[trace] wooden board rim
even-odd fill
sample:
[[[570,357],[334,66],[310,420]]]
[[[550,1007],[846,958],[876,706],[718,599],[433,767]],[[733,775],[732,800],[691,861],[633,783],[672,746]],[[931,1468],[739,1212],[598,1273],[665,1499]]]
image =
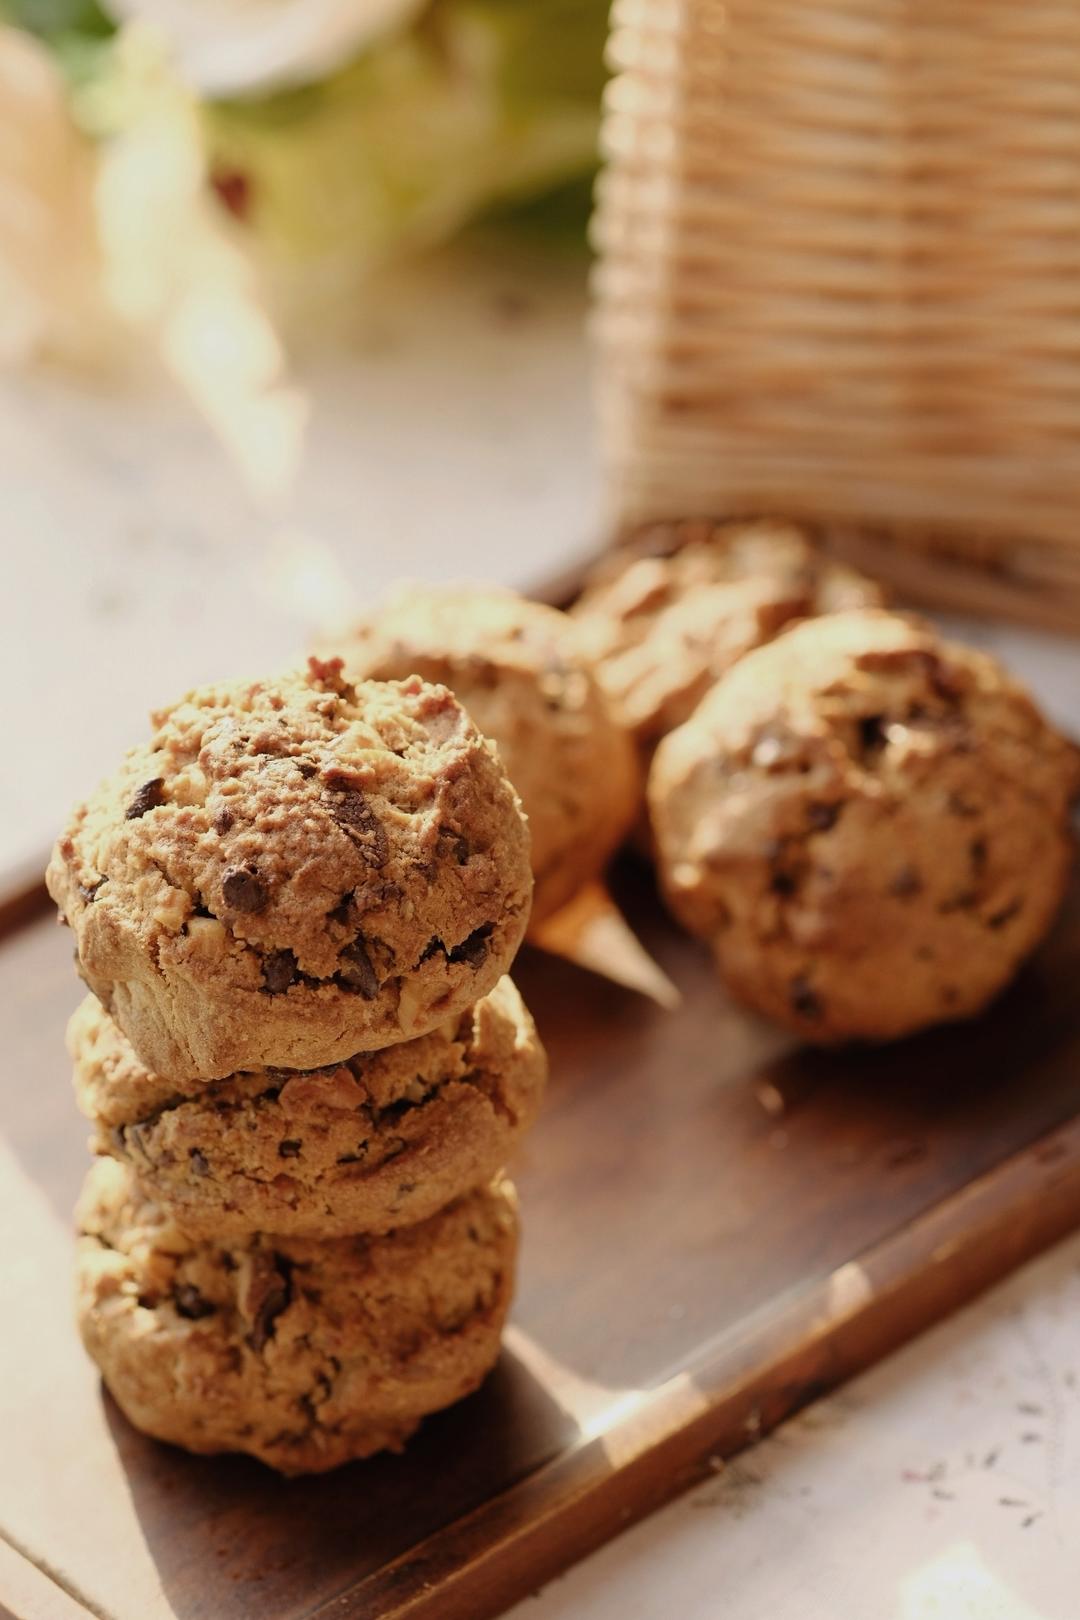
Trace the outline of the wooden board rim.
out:
[[[994,1283],[1080,1224],[1080,1118],[1075,1118],[1002,1162],[867,1252],[791,1298],[783,1321],[729,1343],[704,1348],[698,1364],[648,1392],[634,1411],[550,1462],[381,1570],[313,1611],[312,1620],[489,1620],[555,1576],[801,1410]],[[617,1469],[604,1459],[613,1446],[620,1452]]]

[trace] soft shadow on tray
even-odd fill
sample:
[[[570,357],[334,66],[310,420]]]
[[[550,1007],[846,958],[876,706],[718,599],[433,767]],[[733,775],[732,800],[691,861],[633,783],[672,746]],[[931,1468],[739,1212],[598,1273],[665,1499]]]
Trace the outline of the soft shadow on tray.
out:
[[[716,982],[707,954],[662,918],[642,869],[629,864],[619,873],[619,900],[684,994],[683,1007],[669,1014],[569,966],[523,957],[517,973],[552,1058],[553,1094],[517,1173],[527,1217],[528,1254],[515,1321],[574,1374],[610,1388],[651,1387],[694,1352],[787,1290],[817,1280],[1072,1115],[1080,1102],[1080,1044],[1075,987],[1080,977],[1080,883],[1075,883],[1054,933],[1009,991],[980,1018],[883,1047],[825,1051],[798,1048],[732,1007]]]
[[[310,1612],[344,1588],[415,1547],[430,1534],[466,1514],[567,1448],[575,1438],[577,1426],[508,1349],[482,1389],[459,1405],[427,1419],[404,1453],[353,1463],[327,1474],[287,1480],[249,1459],[234,1456],[201,1458],[146,1438],[129,1424],[104,1389],[100,1393],[105,1418],[127,1477],[135,1513],[176,1620],[223,1620],[223,1616],[256,1614],[271,1580],[275,1615]]]

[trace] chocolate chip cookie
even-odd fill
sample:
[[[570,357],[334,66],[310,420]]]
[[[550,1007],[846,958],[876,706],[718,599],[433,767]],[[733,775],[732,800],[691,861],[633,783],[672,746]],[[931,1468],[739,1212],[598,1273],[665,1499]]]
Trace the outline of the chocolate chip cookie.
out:
[[[426,1221],[381,1237],[352,1237],[326,1241],[262,1236],[222,1243],[194,1241],[141,1193],[129,1169],[106,1159],[90,1170],[78,1208],[77,1306],[81,1337],[116,1401],[140,1430],[199,1453],[245,1451],[287,1475],[322,1471],[384,1449],[398,1450],[424,1417],[475,1390],[495,1362],[513,1283],[517,1222],[512,1189],[504,1180],[467,1195]]]
[[[87,997],[68,1026],[77,1100],[96,1128],[92,1146],[130,1165],[144,1189],[191,1235],[207,1238],[239,1237],[257,1231],[331,1237],[353,1232],[381,1232],[426,1219],[444,1204],[493,1178],[534,1119],[546,1079],[546,1060],[531,1018],[511,980],[504,978],[486,998],[426,1036],[311,1072],[260,1070],[213,1083],[193,1082],[181,1090],[147,1070],[95,997]]]
[[[660,743],[649,779],[649,800],[664,887],[677,916],[711,944],[725,981],[747,1004],[815,1042],[889,1038],[977,1012],[1003,987],[1046,932],[1061,898],[1074,851],[1068,811],[1078,786],[1077,751],[1054,732],[1025,691],[985,654],[942,640],[931,627],[885,611],[853,611],[806,622],[744,658],[717,684],[687,722]]]
[[[342,655],[351,677],[389,679],[416,674],[451,688],[482,732],[494,740],[530,821],[535,889],[532,919],[537,923],[557,910],[601,870],[634,820],[641,802],[642,785],[632,744],[616,721],[584,655],[577,627],[561,612],[506,591],[474,588],[439,589],[403,586],[385,605],[340,635],[325,637],[322,650]]]
[[[517,950],[526,926],[531,886],[527,824],[497,756],[447,689],[420,681],[349,683],[337,662],[311,661],[308,671],[269,681],[204,688],[153,716],[154,734],[74,813],[49,863],[48,885],[75,937],[79,972],[123,1030],[146,1067],[168,1080],[213,1079],[268,1066],[311,1069],[422,1034],[455,1016],[493,988]]]
[[[856,607],[882,605],[881,587],[822,554],[796,526],[772,521],[720,525],[702,521],[656,525],[601,561],[572,610],[618,718],[636,737],[647,758],[662,735],[687,719],[708,688],[744,654],[769,640],[795,619]]]

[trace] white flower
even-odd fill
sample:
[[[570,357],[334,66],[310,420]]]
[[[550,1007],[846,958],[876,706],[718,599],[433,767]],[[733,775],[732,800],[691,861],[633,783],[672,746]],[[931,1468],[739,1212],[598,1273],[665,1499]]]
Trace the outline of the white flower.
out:
[[[106,7],[119,21],[135,21],[154,29],[165,40],[179,74],[190,87],[206,98],[242,95],[324,77],[380,37],[407,27],[424,7],[427,0],[104,0]]]

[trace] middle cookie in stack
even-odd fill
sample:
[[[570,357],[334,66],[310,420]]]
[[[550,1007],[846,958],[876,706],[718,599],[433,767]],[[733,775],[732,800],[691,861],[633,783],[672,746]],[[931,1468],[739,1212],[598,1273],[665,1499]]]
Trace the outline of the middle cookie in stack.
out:
[[[347,1063],[311,1071],[255,1070],[209,1084],[179,1086],[150,1073],[94,997],[87,998],[70,1021],[69,1036],[78,1105],[95,1124],[94,1149],[130,1165],[146,1192],[167,1207],[188,1235],[238,1237],[254,1230],[309,1236],[387,1231],[424,1220],[453,1199],[493,1178],[535,1116],[545,1081],[545,1060],[532,1020],[509,977],[472,1008],[429,1034],[380,1051],[358,1054]]]
[[[155,736],[75,812],[50,866],[49,885],[75,935],[78,968],[95,993],[75,1013],[69,1031],[79,1103],[96,1124],[95,1148],[119,1161],[92,1171],[79,1208],[78,1308],[83,1339],[120,1405],[140,1428],[196,1451],[247,1450],[287,1473],[319,1469],[404,1441],[424,1415],[473,1390],[494,1362],[512,1285],[517,1230],[513,1194],[499,1170],[538,1106],[547,1070],[531,1019],[505,972],[526,927],[530,886],[526,823],[496,755],[446,689],[419,682],[349,684],[337,662],[313,662],[306,676],[198,692],[155,718]]]

